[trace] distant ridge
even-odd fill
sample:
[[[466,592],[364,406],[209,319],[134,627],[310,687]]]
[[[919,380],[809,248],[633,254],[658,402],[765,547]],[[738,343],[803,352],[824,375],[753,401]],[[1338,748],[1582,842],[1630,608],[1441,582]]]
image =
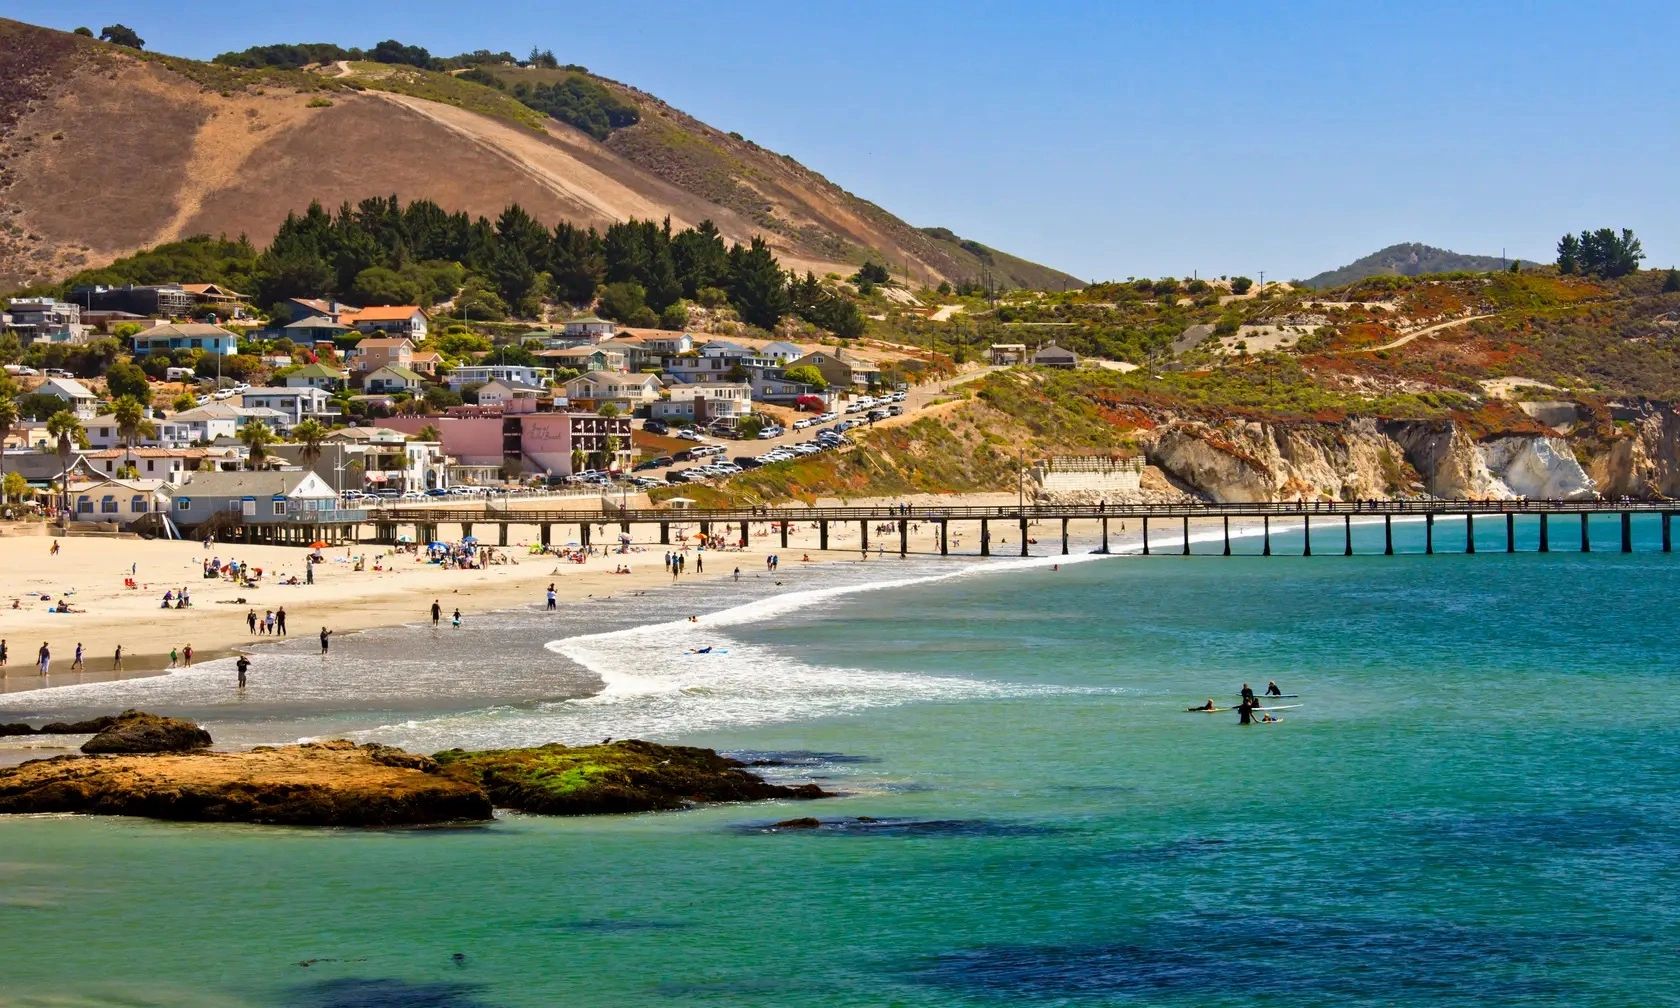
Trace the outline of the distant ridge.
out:
[[[1418,243],[1402,243],[1389,246],[1337,269],[1325,271],[1299,282],[1303,287],[1320,288],[1342,286],[1370,276],[1385,275],[1415,276],[1424,274],[1458,272],[1483,272],[1507,268],[1511,260],[1497,256],[1468,255]],[[1531,261],[1519,260],[1525,266],[1538,265]]]

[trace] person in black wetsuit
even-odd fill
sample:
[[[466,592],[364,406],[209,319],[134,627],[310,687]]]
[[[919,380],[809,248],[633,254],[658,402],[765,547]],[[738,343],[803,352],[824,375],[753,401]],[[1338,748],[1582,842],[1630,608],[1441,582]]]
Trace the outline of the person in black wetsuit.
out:
[[[1265,692],[1266,696],[1271,697],[1278,697],[1282,695],[1281,690],[1275,682],[1269,680]]]
[[[1244,699],[1237,709],[1239,716],[1239,725],[1248,725],[1253,723],[1253,712],[1257,705],[1251,695]]]
[[[1217,709],[1213,699],[1209,698],[1204,705],[1196,707],[1188,708],[1186,712],[1215,712]]]
[[[1256,695],[1248,684],[1244,683],[1241,689],[1241,698],[1244,705],[1256,705]]]

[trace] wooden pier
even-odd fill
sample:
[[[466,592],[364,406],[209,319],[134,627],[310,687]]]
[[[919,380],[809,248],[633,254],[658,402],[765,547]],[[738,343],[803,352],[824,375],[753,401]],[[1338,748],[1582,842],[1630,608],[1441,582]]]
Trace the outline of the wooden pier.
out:
[[[1633,552],[1634,521],[1659,524],[1661,552],[1672,552],[1672,519],[1680,503],[1541,500],[1475,501],[1432,500],[1289,503],[974,506],[892,505],[813,507],[752,507],[709,509],[627,508],[560,510],[479,504],[388,506],[370,509],[361,523],[332,522],[328,539],[393,544],[405,537],[418,543],[477,535],[487,545],[507,546],[512,525],[535,527],[544,546],[555,543],[557,532],[577,531],[567,539],[587,547],[595,541],[597,527],[615,526],[634,541],[672,545],[674,528],[723,535],[732,541],[749,542],[757,529],[788,549],[790,529],[796,522],[816,527],[819,549],[829,550],[831,529],[856,523],[861,549],[869,550],[872,534],[878,551],[951,555],[953,527],[978,531],[978,555],[992,557],[1000,530],[1016,540],[1020,557],[1032,555],[1032,539],[1049,524],[1052,542],[1039,544],[1039,554],[1071,552],[1069,524],[1077,520],[1098,523],[1099,552],[1109,552],[1114,523],[1136,522],[1143,555],[1161,554],[1162,529],[1172,530],[1167,552],[1191,555],[1192,523],[1217,522],[1222,556],[1232,556],[1232,519],[1259,523],[1260,556],[1274,556],[1275,520],[1303,531],[1301,555],[1312,556],[1314,529],[1322,548],[1325,527],[1341,526],[1337,553],[1354,555],[1353,523],[1382,523],[1383,555],[1394,555],[1394,519],[1422,522],[1425,554],[1436,553],[1438,525],[1463,523],[1465,553],[1477,553],[1476,518],[1504,518],[1503,551],[1515,553],[1520,521],[1536,527],[1538,552],[1551,552],[1554,521],[1578,521],[1582,551],[1592,550],[1588,521],[1595,516],[1618,515],[1621,552]],[[911,526],[933,526],[932,545],[911,551]],[[284,538],[295,542],[312,534],[291,523]],[[258,528],[245,532],[249,541],[275,541]]]

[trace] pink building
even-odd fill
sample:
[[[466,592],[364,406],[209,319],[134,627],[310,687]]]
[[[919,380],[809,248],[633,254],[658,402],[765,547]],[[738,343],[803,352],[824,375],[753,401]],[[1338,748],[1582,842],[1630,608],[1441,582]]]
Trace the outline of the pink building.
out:
[[[429,424],[440,432],[443,452],[463,468],[497,467],[506,472],[555,477],[571,475],[574,448],[585,454],[584,467],[628,467],[631,442],[629,417],[605,417],[589,413],[557,412],[501,412],[480,408],[467,415],[391,417],[380,422],[382,426],[413,434]]]

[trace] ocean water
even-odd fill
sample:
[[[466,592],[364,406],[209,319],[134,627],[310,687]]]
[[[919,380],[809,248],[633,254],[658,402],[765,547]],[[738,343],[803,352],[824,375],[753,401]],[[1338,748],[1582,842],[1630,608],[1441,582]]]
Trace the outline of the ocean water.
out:
[[[775,585],[767,578],[603,603],[586,618],[519,612],[475,619],[452,634],[418,626],[342,638],[324,668],[307,641],[261,655],[246,700],[230,700],[226,669],[2,699],[0,716],[142,704],[196,714],[222,739],[272,742],[341,731],[422,749],[637,735],[714,746],[767,762],[772,777],[823,782],[843,798],[580,820],[509,816],[479,828],[350,832],[60,817],[0,820],[0,1005],[503,1006],[1653,1005],[1680,1002],[1671,964],[1680,940],[1680,721],[1674,699],[1680,557],[1657,553],[1654,523],[1637,524],[1637,553],[1620,555],[1614,521],[1593,527],[1595,553],[1503,554],[1503,522],[1477,524],[1478,556],[1420,556],[1422,528],[1396,525],[1401,557],[1381,558],[1381,527],[1355,528],[1356,557],[1338,557],[1342,527],[1314,529],[1314,558],[1301,558],[1298,532],[1274,535],[1275,556],[1060,558],[988,565],[876,559]],[[1238,727],[1234,714],[1186,714],[1183,708],[1274,679],[1298,698],[1277,724]],[[1463,529],[1440,525],[1437,549],[1460,549]],[[798,815],[824,819],[815,831],[773,828]],[[1554,549],[1579,540],[1572,524],[1553,526]]]

